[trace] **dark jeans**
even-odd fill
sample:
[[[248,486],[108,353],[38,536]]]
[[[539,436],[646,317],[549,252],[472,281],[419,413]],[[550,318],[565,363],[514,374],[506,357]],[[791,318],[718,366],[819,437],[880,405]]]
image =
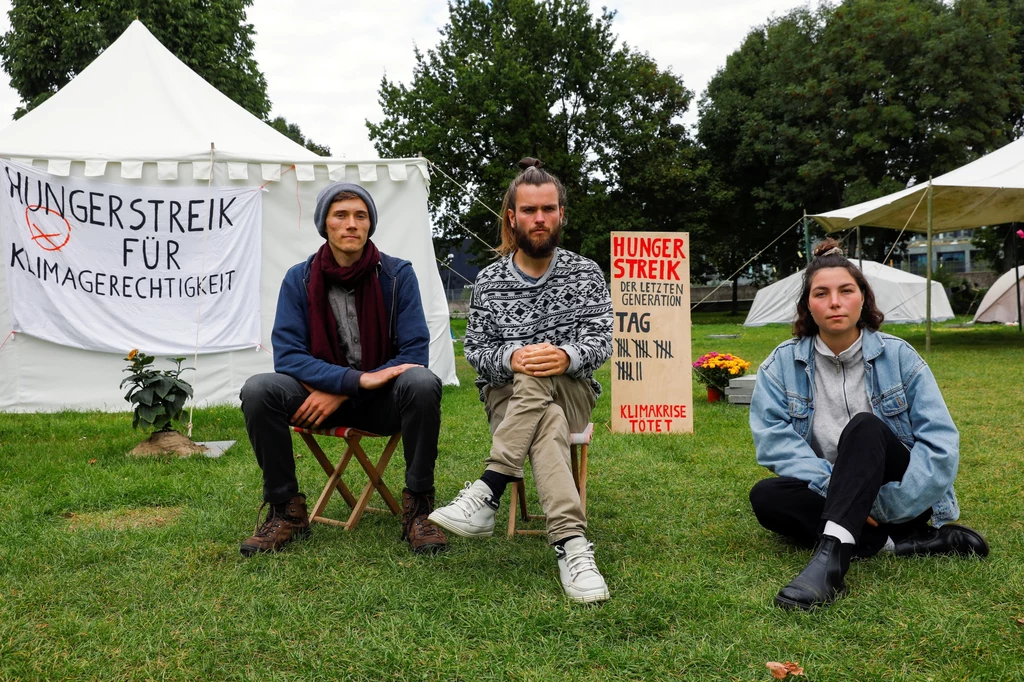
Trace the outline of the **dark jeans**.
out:
[[[441,382],[429,369],[416,367],[409,369],[383,388],[364,392],[358,397],[347,401],[321,424],[320,428],[348,426],[383,435],[401,432],[406,463],[405,486],[413,492],[426,492],[432,490],[440,424]],[[275,373],[251,376],[241,390],[242,409],[248,434],[264,479],[263,500],[273,504],[286,501],[299,492],[296,476],[289,420],[310,393],[291,376]]]
[[[910,452],[885,424],[873,414],[862,413],[854,416],[841,435],[838,446],[838,454],[829,483],[827,497],[823,497],[809,488],[806,481],[790,477],[779,477],[761,480],[751,489],[750,500],[754,513],[763,527],[792,539],[799,544],[811,546],[818,540],[826,521],[832,520],[851,532],[857,542],[856,556],[872,556],[880,551],[889,537],[897,541],[911,534],[927,523],[931,515],[930,509],[917,518],[905,523],[870,525],[866,521],[879,490],[885,483],[901,480],[910,460]]]

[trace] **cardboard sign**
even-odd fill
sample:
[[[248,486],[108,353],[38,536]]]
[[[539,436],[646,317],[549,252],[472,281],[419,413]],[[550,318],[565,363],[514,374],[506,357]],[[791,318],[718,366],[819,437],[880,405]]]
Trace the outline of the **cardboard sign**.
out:
[[[612,431],[620,433],[672,433],[693,432],[689,257],[689,233],[667,232],[611,232],[611,294],[614,312],[612,371]]]
[[[190,355],[198,344],[201,354],[254,347],[260,336],[261,193],[258,188],[187,187],[154,187],[107,184],[77,177],[60,178],[11,161],[0,161],[0,215],[8,289],[14,330],[57,344],[89,350],[122,353],[138,347],[153,355]]]

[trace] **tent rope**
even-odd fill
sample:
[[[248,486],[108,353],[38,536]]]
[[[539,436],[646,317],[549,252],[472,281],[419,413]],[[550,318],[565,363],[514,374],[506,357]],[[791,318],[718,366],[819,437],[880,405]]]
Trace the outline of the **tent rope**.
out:
[[[437,170],[440,174],[453,183],[469,195],[468,188],[443,171],[444,170],[428,159],[425,159],[430,167]],[[496,253],[498,249],[491,245],[463,224],[459,223],[458,226],[482,244],[489,250]],[[500,220],[500,215],[490,207],[479,199],[473,196],[473,201],[483,206]],[[455,215],[453,211],[447,210],[445,212]]]
[[[467,187],[450,176],[440,167],[429,159],[425,159],[431,168],[436,170],[447,179],[462,189],[467,195],[471,194]],[[500,220],[502,216],[485,203],[473,195],[472,200],[478,203],[494,215]]]
[[[302,223],[302,206],[300,197],[299,180],[297,176],[297,170],[296,172],[296,179],[295,194],[298,210],[297,229],[301,231]],[[290,170],[295,171],[297,166],[293,165]]]
[[[444,262],[440,259],[435,257],[435,260],[444,267],[450,270],[454,273],[469,285],[473,285],[473,281],[470,280],[453,268],[448,264]]]
[[[0,345],[0,350],[1,352],[3,348],[10,339],[14,337],[17,332],[13,330],[12,330]]]
[[[907,228],[910,222],[914,216],[924,198],[927,196],[927,192],[922,192],[921,196],[910,216],[908,218],[905,224],[898,235],[889,251],[883,260],[882,264],[884,265],[889,259]]]
[[[189,410],[189,419],[187,425],[187,437],[191,439],[193,430],[193,417],[195,405],[195,387],[198,382],[198,356],[201,316],[202,291],[200,291],[197,300],[196,330],[193,363],[193,394]],[[208,199],[212,200],[212,182],[214,171],[215,145],[211,141],[210,150],[210,172],[208,178]],[[203,230],[201,269],[200,276],[205,275],[206,249],[208,230]]]
[[[884,315],[887,315],[892,312],[898,309],[915,298],[922,295],[926,293],[927,289],[923,287],[921,290],[905,298],[899,303],[890,309],[883,312]]]
[[[723,279],[716,287],[697,303],[691,306],[691,312],[706,301],[728,282],[729,282],[749,265],[760,257],[786,234],[804,221],[802,217],[778,235],[768,244],[742,265],[727,278]],[[437,164],[426,158],[428,164],[431,168],[436,170],[447,179],[452,182],[465,192],[469,193],[468,189],[449,175],[441,168]],[[439,259],[435,258],[440,264],[456,273],[461,278],[469,284],[472,284],[472,282],[445,263]],[[464,226],[460,225],[464,229],[470,234],[490,249],[497,250]],[[845,244],[855,232],[847,231],[847,233],[839,238],[840,244]],[[473,200],[483,206],[500,219],[500,215],[480,200],[474,197]],[[903,301],[891,310],[897,309],[907,301]],[[896,244],[903,233],[902,230],[897,238]],[[920,199],[914,210],[915,212],[920,205]],[[913,216],[913,212],[907,222],[908,225]],[[885,260],[887,260],[892,251],[891,249]],[[699,372],[699,368],[695,368]]]
[[[979,298],[981,293],[981,289],[975,288],[975,293],[973,298],[967,309],[967,315],[971,315],[974,308],[975,304],[980,304]],[[975,313],[978,311],[974,311]]]
[[[786,234],[804,221],[802,217],[781,233],[767,245],[752,257],[748,260],[727,278],[723,279],[716,287],[697,303],[691,306],[691,313],[700,305],[706,301],[719,289],[741,272],[751,263],[760,257],[766,251]]]

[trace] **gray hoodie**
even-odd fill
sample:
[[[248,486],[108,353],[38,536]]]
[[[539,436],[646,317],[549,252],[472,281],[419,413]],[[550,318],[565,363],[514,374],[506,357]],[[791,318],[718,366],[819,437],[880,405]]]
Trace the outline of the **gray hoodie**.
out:
[[[858,336],[857,340],[848,348],[836,356],[820,338],[816,336],[814,342],[816,359],[814,377],[814,410],[811,428],[811,445],[816,454],[831,463],[835,463],[840,435],[853,416],[859,413],[871,413],[871,407],[865,383],[865,370],[862,349],[862,336]]]

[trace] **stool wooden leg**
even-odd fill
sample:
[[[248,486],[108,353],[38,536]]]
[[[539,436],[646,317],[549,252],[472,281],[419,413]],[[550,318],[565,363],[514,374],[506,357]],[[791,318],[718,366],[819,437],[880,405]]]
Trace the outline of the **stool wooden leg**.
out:
[[[302,438],[329,478],[333,477],[337,468],[333,466],[325,453],[312,435],[305,433],[299,433],[300,437]],[[336,479],[336,484],[335,486],[350,508],[354,506],[356,501],[354,496],[339,475]],[[351,451],[346,446],[346,450],[338,466],[343,473],[351,457]]]
[[[512,538],[515,534],[528,535],[544,535],[547,531],[516,529],[517,515],[525,521],[545,520],[546,516],[542,514],[529,514],[527,506],[524,481],[513,482],[512,498],[510,504],[508,527],[508,537]],[[570,453],[571,473],[579,494],[582,513],[586,515],[587,495],[588,453],[588,442],[570,443]],[[592,431],[592,423],[583,433],[573,435],[580,441],[587,441]]]
[[[523,485],[521,481],[511,483],[514,488],[510,491],[510,504],[508,520],[507,535],[510,539],[515,535],[516,529],[517,506],[519,498],[517,489]]]
[[[523,521],[528,521],[539,518],[545,518],[542,516],[530,515],[528,511],[525,483],[525,479],[517,482],[515,491],[518,497],[521,517]]]
[[[309,515],[311,520],[344,526],[347,524],[321,516],[323,511],[329,501],[332,494],[340,482],[340,478],[352,456],[352,447],[347,447],[338,465],[331,472],[327,483]],[[356,503],[350,491],[342,484],[339,489],[349,506],[354,508]]]
[[[579,472],[577,482],[581,503],[581,508],[585,516],[586,512],[587,490],[587,470],[588,444],[584,443],[579,446]]]
[[[542,520],[546,520],[546,515],[542,514],[532,514],[528,511],[525,483],[525,479],[513,483],[512,500],[510,509],[509,530],[509,538],[516,534],[523,535],[545,535],[546,531],[542,530],[526,529],[517,529],[516,526],[517,515],[523,522]],[[518,514],[515,512],[518,505]]]
[[[293,427],[293,431],[300,435],[328,477],[327,483],[311,510],[310,520],[342,527],[353,531],[365,511],[386,512],[396,515],[400,514],[402,508],[383,480],[383,475],[401,439],[401,433],[391,435],[376,463],[371,460],[361,445],[361,440],[364,436],[374,438],[385,437],[351,428],[328,429],[321,432],[309,432],[299,427]],[[369,480],[357,499],[342,478],[353,456],[357,459]],[[346,447],[338,465],[334,466],[316,439],[315,435],[339,437],[345,441]],[[335,490],[340,493],[351,510],[347,520],[342,521],[324,517],[323,512]],[[389,509],[376,509],[368,506],[374,492],[378,491]]]
[[[361,447],[355,450],[355,455],[364,469],[370,481],[370,485],[378,491],[393,514],[400,514],[401,507],[383,480],[382,476],[400,440],[400,434],[395,434],[389,441],[375,466]]]

